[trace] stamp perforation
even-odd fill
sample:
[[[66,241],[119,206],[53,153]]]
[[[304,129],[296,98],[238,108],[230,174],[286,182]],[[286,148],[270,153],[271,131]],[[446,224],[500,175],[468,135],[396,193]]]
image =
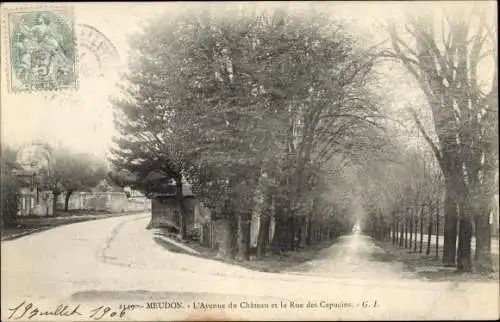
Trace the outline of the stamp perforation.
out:
[[[73,92],[79,88],[80,84],[78,72],[79,60],[79,55],[78,51],[79,47],[78,38],[76,35],[76,28],[74,7],[72,5],[50,4],[25,4],[21,5],[2,5],[1,23],[3,28],[2,40],[3,48],[2,52],[3,56],[3,68],[5,71],[5,82],[9,93],[14,94],[36,94],[53,96],[56,93]],[[51,88],[43,88],[20,90],[14,90],[12,80],[12,60],[11,53],[12,49],[10,44],[11,36],[9,17],[14,14],[32,13],[33,12],[63,12],[71,31],[73,35],[72,39],[74,50],[73,65],[72,69],[73,75],[73,80],[70,85]]]

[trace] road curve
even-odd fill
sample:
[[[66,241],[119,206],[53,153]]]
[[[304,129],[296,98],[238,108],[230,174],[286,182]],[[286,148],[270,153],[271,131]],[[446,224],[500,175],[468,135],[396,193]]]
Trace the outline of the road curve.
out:
[[[12,313],[21,314],[10,310],[26,301],[46,310],[62,303],[81,304],[82,315],[58,318],[58,320],[90,320],[87,311],[99,304],[112,305],[137,302],[146,303],[153,300],[184,302],[184,308],[172,310],[138,309],[128,311],[123,320],[179,320],[194,315],[196,319],[206,319],[213,315],[220,318],[253,320],[270,319],[417,319],[498,318],[498,283],[429,282],[406,279],[401,267],[393,263],[381,263],[376,260],[378,249],[367,237],[355,235],[344,237],[340,243],[326,250],[323,259],[303,265],[312,265],[306,275],[293,272],[286,274],[261,273],[219,262],[167,251],[154,242],[151,231],[145,229],[149,219],[147,213],[93,221],[64,226],[2,243],[2,320],[6,320]],[[233,310],[219,308],[195,310],[192,301],[225,303],[230,301],[243,306]],[[248,308],[241,302],[265,305],[280,304],[277,308]],[[53,316],[36,315],[31,320],[54,320]]]

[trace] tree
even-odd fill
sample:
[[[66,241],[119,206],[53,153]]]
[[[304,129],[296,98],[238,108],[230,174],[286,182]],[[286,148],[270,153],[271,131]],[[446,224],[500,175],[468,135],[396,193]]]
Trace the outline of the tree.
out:
[[[487,269],[490,265],[489,211],[491,203],[491,191],[494,185],[489,179],[494,177],[498,155],[498,149],[495,143],[498,126],[498,82],[498,63],[496,57],[496,37],[488,23],[485,8],[476,7],[469,13],[461,11],[453,15],[445,11],[437,20],[430,13],[416,17],[410,16],[405,27],[412,42],[407,42],[393,23],[388,28],[394,51],[388,55],[402,62],[408,72],[413,75],[426,97],[433,116],[434,128],[438,139],[436,143],[427,132],[415,112],[416,123],[432,149],[444,175],[446,189],[445,204],[445,243],[443,260],[446,265],[453,265],[457,254],[457,269],[468,271],[472,269],[470,242],[472,234],[472,219],[475,223],[477,240],[476,253],[478,266]],[[485,86],[479,76],[480,66],[483,58],[494,57],[493,77],[490,86]],[[459,249],[455,250],[457,218],[459,218]]]
[[[223,12],[191,12],[173,19],[161,17],[153,21],[130,42],[134,50],[124,88],[127,97],[116,102],[118,110],[118,128],[122,131],[114,164],[139,174],[144,169],[159,169],[172,176],[185,177],[191,184],[196,195],[214,214],[221,226],[220,256],[231,256],[233,249],[238,251],[238,258],[248,258],[249,222],[256,205],[255,197],[264,189],[265,210],[273,208],[276,227],[272,243],[278,251],[293,249],[304,215],[309,212],[311,192],[316,188],[318,170],[334,156],[365,148],[369,135],[377,134],[377,119],[382,115],[367,85],[374,59],[356,46],[354,38],[340,24],[314,12],[298,16],[284,10],[265,12],[242,12],[231,8]],[[268,177],[268,188],[261,189],[261,177]]]
[[[0,206],[1,218],[0,226],[11,224],[14,222],[18,211],[18,191],[20,186],[17,178],[13,172],[15,168],[15,164],[16,152],[8,146],[2,146],[2,149],[0,157]]]
[[[90,154],[80,153],[75,153],[65,148],[54,149],[54,167],[52,175],[50,179],[50,186],[54,196],[54,214],[56,210],[57,197],[64,192],[65,199],[64,210],[68,212],[69,201],[73,192],[78,191],[83,191],[88,190],[96,185],[106,177],[107,170],[105,165]]]

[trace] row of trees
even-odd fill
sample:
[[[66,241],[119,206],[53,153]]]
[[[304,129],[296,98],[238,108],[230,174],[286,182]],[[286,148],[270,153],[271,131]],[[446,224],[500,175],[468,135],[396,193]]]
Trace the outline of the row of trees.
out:
[[[444,183],[439,167],[433,157],[419,151],[410,151],[397,162],[378,170],[376,176],[368,174],[369,180],[375,185],[379,187],[383,185],[391,187],[388,189],[366,192],[372,196],[371,204],[366,204],[366,208],[375,210],[367,214],[364,229],[368,234],[378,240],[391,240],[394,244],[420,252],[424,252],[428,255],[434,252],[436,258],[439,258],[439,239],[443,232],[443,207]]]
[[[414,79],[426,98],[432,117],[432,129],[428,129],[416,109],[411,108],[414,120],[433,152],[443,178],[444,200],[444,240],[443,261],[446,266],[454,266],[463,271],[469,271],[473,269],[471,254],[471,237],[475,232],[476,240],[475,262],[477,270],[491,270],[491,230],[489,219],[493,204],[493,195],[498,192],[496,179],[498,167],[498,71],[496,29],[489,25],[488,11],[473,7],[470,11],[430,13],[408,17],[403,27],[391,22],[387,27],[393,48],[384,55],[400,62]],[[434,189],[433,203],[423,200],[425,205],[436,208],[441,197],[439,189]],[[405,213],[405,204],[394,199],[394,207]],[[416,189],[412,195],[417,196],[420,190]],[[491,72],[491,77],[485,76],[484,72]],[[439,174],[432,177],[439,178]]]
[[[45,190],[51,191],[53,196],[53,207],[55,215],[57,208],[57,199],[62,193],[64,196],[64,211],[68,211],[69,201],[72,194],[76,191],[87,191],[96,186],[99,182],[107,177],[107,168],[103,161],[90,154],[84,153],[75,153],[66,148],[62,148],[50,149],[53,160],[52,168],[48,171],[42,171],[42,176],[36,176],[36,180],[32,180],[23,182],[23,179],[16,175],[15,171],[19,169],[19,164],[16,163],[16,159],[17,151],[7,146],[3,146],[0,158],[1,160],[1,204],[2,222],[8,224],[15,221],[18,210],[19,191],[21,187],[31,187],[40,191]]]
[[[331,186],[326,179],[342,171],[346,159],[354,163],[357,157],[384,144],[383,126],[378,122],[383,116],[379,103],[380,99],[370,87],[376,80],[372,72],[376,55],[359,47],[355,37],[345,30],[342,24],[316,12],[296,13],[280,9],[270,11],[232,10],[211,12],[208,6],[200,11],[186,13],[177,17],[160,16],[130,40],[132,51],[129,72],[125,74],[124,97],[116,100],[116,125],[121,134],[116,140],[113,162],[118,169],[125,169],[136,176],[136,187],[145,189],[143,183],[150,170],[160,170],[177,182],[178,196],[182,212],[182,177],[189,181],[200,201],[211,210],[218,224],[219,252],[221,256],[231,256],[235,247],[239,259],[247,259],[251,215],[258,209],[260,214],[259,252],[268,245],[277,252],[296,249],[295,241],[305,234],[305,244],[311,244],[314,223],[328,228],[328,235],[339,235],[351,229],[354,217],[349,216],[349,199],[331,199]],[[272,216],[275,224],[273,240],[268,241],[269,220]]]

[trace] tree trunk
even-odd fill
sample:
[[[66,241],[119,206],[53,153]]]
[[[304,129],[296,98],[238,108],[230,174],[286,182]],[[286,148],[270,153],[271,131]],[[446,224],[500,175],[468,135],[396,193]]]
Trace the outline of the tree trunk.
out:
[[[218,246],[218,250],[217,257],[220,258],[231,258],[231,252],[232,248],[231,244],[232,240],[232,234],[230,222],[226,217],[222,219],[218,219],[215,221],[216,233],[216,237]]]
[[[176,196],[180,211],[180,216],[179,220],[180,224],[179,230],[180,228],[180,235],[181,239],[185,239],[187,235],[187,215],[188,217],[187,209],[184,202],[182,178],[181,176],[175,178],[176,186]]]
[[[411,218],[410,216],[409,231],[409,246],[410,252],[413,246],[413,234],[414,224],[414,220],[413,215]]]
[[[395,244],[397,243],[397,224],[395,219],[393,220],[392,237],[392,243]]]
[[[399,242],[399,246],[402,247],[404,246],[404,223],[402,218],[400,225],[400,233]]]
[[[405,241],[404,245],[405,243],[405,248],[408,248],[408,217],[405,217]]]
[[[459,222],[459,233],[457,255],[457,270],[463,272],[472,272],[471,249],[472,224],[470,219],[466,213],[461,212]]]
[[[486,209],[479,210],[485,212],[479,213],[475,216],[475,229],[476,227],[475,239],[476,243],[475,248],[475,257],[476,269],[481,272],[492,272],[491,240],[491,226],[487,214],[489,215]]]
[[[68,190],[65,195],[65,200],[64,211],[67,212],[69,207],[69,201],[71,196],[73,192],[72,190]]]
[[[284,250],[285,246],[284,248],[283,242],[285,239],[286,231],[285,219],[282,214],[278,211],[276,214],[275,219],[275,225],[274,234],[272,242],[272,248],[273,252],[277,254]]]
[[[237,213],[237,246],[238,250],[237,254],[236,259],[240,261],[249,260],[249,253],[250,231],[250,221],[251,215],[247,214]]]
[[[436,206],[436,234],[435,253],[435,258],[438,259],[439,259],[439,243],[440,225],[440,203],[438,199]]]
[[[52,192],[53,194],[53,201],[52,199],[53,205],[53,211],[52,215],[55,216],[57,211],[57,198],[59,197],[60,193],[61,192]]]
[[[395,244],[398,245],[399,243],[400,226],[399,219],[396,220],[395,235]]]
[[[420,214],[420,239],[419,252],[422,253],[423,251],[423,240],[424,226],[423,209],[422,207]]]
[[[295,249],[296,234],[295,223],[296,225],[296,220],[295,216],[290,216],[288,219],[288,230],[289,228],[288,236],[289,240],[288,241],[288,247],[290,251],[296,250]]]
[[[311,246],[313,238],[312,220],[312,212],[308,215],[307,222],[306,240],[306,244],[307,246]]]
[[[230,230],[231,238],[231,247],[230,245],[231,258],[235,258],[238,254],[238,220],[236,215],[234,215],[229,217]]]
[[[303,229],[305,221],[305,217],[301,217],[298,223],[297,232],[297,242],[296,246],[297,248],[301,248],[303,245],[302,241],[303,233]]]
[[[417,241],[418,233],[418,219],[419,221],[418,213],[415,213],[414,224],[414,252],[417,252],[417,243],[418,245]]]
[[[443,263],[445,267],[451,267],[455,266],[456,249],[457,235],[457,207],[456,203],[453,199],[452,195],[454,187],[451,183],[447,183],[446,187],[444,205],[444,212],[445,217],[444,228],[444,236],[443,259]]]
[[[499,219],[499,215],[497,211],[494,211],[492,217],[491,229],[492,231],[492,236],[498,238],[499,236],[499,228],[498,230],[499,222],[498,224]]]
[[[430,205],[429,212],[429,218],[427,234],[427,245],[426,254],[427,256],[430,255],[431,249],[431,239],[433,224],[433,219],[432,208]]]
[[[266,251],[267,246],[269,239],[270,218],[266,215],[260,217],[259,231],[257,245],[257,259],[262,259]]]

